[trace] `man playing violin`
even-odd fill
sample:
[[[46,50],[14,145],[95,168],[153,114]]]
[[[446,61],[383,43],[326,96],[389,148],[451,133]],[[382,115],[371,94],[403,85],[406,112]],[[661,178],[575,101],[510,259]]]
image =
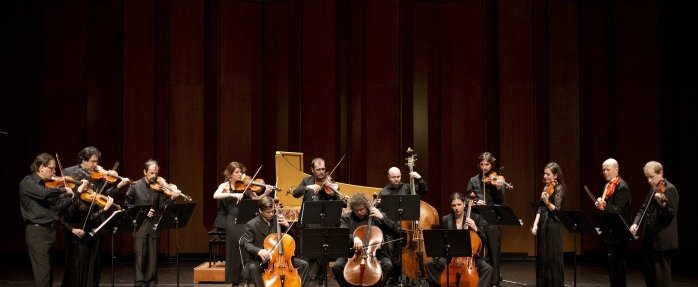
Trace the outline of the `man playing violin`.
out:
[[[156,212],[161,212],[167,205],[171,204],[180,194],[179,190],[174,189],[171,196],[168,196],[159,191],[153,190],[150,186],[158,181],[159,166],[157,161],[151,159],[145,162],[143,171],[144,177],[134,182],[129,188],[126,194],[125,204],[127,208],[131,208],[135,206],[151,206],[144,221],[135,234],[135,276],[136,286],[153,286],[157,285],[157,247],[160,236],[160,230],[153,230],[153,218]]]
[[[85,179],[89,181],[93,184],[93,190],[98,192],[102,189],[102,185],[107,184],[107,180],[100,180],[100,178],[95,179],[90,176],[94,172],[102,173],[115,178],[120,178],[117,172],[113,170],[104,170],[99,164],[101,153],[95,146],[87,146],[78,153],[79,164],[66,168],[64,171],[67,175],[72,177],[77,180],[81,180]],[[106,195],[111,196],[119,192],[120,189],[126,186],[130,182],[128,178],[123,178],[116,186],[108,187],[103,187],[106,189],[101,193]]]
[[[362,237],[354,236],[355,230],[361,226],[366,226],[370,217],[372,220],[372,225],[378,227],[381,231],[383,236],[382,240],[383,244],[388,242],[387,236],[391,236],[397,238],[399,235],[398,227],[387,215],[371,205],[367,196],[362,193],[355,193],[350,197],[348,205],[352,212],[342,214],[340,221],[341,221],[340,228],[349,228],[350,234],[348,240],[355,251],[368,249]],[[337,258],[332,269],[335,278],[340,286],[350,286],[344,276],[344,269],[348,262],[348,258]],[[379,251],[377,255],[379,261],[382,274],[382,283],[384,286],[393,267],[389,256],[385,256]]]
[[[313,174],[303,179],[294,190],[293,195],[296,198],[303,196],[303,202],[323,200],[341,200],[340,196],[332,190],[339,190],[339,186],[335,183],[332,183],[327,172],[324,159],[320,158],[314,158],[311,162],[310,168]],[[328,184],[332,188],[324,188],[321,184]]]
[[[461,229],[468,228],[476,232],[483,244],[486,245],[487,239],[487,235],[484,230],[488,223],[479,215],[475,213],[471,213],[469,218],[465,217],[467,205],[467,201],[463,194],[457,192],[450,195],[451,213],[441,218],[442,226],[446,229]],[[428,277],[430,286],[440,286],[440,280],[445,268],[448,263],[446,258],[436,257],[426,263],[425,267]],[[474,257],[477,270],[479,276],[478,287],[489,287],[491,283],[493,274],[493,269],[482,256],[476,255]],[[455,274],[450,274],[450,276],[455,276]]]
[[[276,233],[276,224],[280,225],[283,233],[291,226],[282,214],[277,214],[274,204],[274,200],[270,197],[264,197],[258,201],[258,207],[259,215],[246,223],[244,234],[240,240],[240,247],[244,249],[249,258],[245,264],[245,271],[249,279],[253,281],[256,286],[265,286],[262,278],[262,274],[265,269],[269,268],[268,264],[274,250],[269,250],[264,248],[264,242],[267,236]],[[292,264],[296,269],[302,283],[305,282],[308,272],[308,263],[300,258],[292,257]],[[289,250],[284,252],[291,252]]]
[[[470,178],[465,194],[469,194],[475,191],[476,197],[475,205],[500,205],[504,203],[504,193],[505,185],[502,180],[487,180],[489,176],[493,174],[494,170],[494,165],[497,159],[489,152],[482,152],[478,158],[480,173]],[[483,228],[487,234],[488,258],[493,269],[492,286],[498,286],[501,279],[500,269],[501,253],[501,232],[499,226],[494,224],[489,224]]]
[[[19,185],[20,205],[21,214],[26,225],[25,238],[32,267],[35,286],[51,286],[53,282],[52,253],[56,237],[53,223],[58,219],[57,210],[61,210],[69,204],[74,193],[71,187],[47,188],[43,185],[55,176],[56,162],[54,157],[47,153],[42,153],[36,156],[31,166],[32,173],[23,178]]]
[[[602,196],[597,198],[595,205],[598,210],[606,214],[617,214],[622,217],[626,223],[630,218],[630,209],[631,195],[629,187],[626,181],[619,176],[619,164],[615,159],[610,158],[602,163],[602,172],[606,183],[604,186]],[[617,226],[608,226],[603,234],[604,242],[608,250],[608,258],[609,262],[608,267],[610,286],[615,287],[622,287],[626,286],[626,262],[627,250],[630,239],[623,236],[623,231],[628,227],[620,221]]]
[[[238,200],[245,198],[251,198],[252,195],[257,198],[265,196],[271,191],[271,187],[267,186],[264,193],[259,197],[253,192],[245,192],[235,190],[235,185],[245,179],[246,167],[241,163],[233,161],[229,163],[223,173],[224,176],[227,180],[219,185],[214,193],[213,198],[219,200],[219,210],[223,210],[224,213],[222,221],[223,228],[225,229],[226,243],[226,252],[225,281],[228,284],[236,284],[240,282],[240,274],[242,271],[242,264],[240,257],[239,241],[242,234],[242,230],[241,226],[244,222],[237,223],[238,207]],[[220,221],[217,216],[216,221]]]
[[[646,178],[651,187],[640,209],[637,213],[630,229],[633,234],[637,233],[639,227],[643,226],[642,238],[643,260],[643,275],[647,286],[672,286],[671,259],[671,252],[678,249],[677,215],[679,202],[679,196],[676,187],[665,179],[663,175],[663,168],[660,162],[650,161],[644,166],[643,170]]]

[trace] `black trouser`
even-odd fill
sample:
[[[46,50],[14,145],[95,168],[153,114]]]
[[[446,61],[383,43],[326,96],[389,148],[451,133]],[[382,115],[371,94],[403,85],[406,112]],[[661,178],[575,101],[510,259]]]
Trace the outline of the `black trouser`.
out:
[[[440,286],[440,280],[445,268],[447,262],[445,258],[436,257],[429,261],[425,264],[425,268],[427,273],[430,286],[435,287]],[[493,268],[484,260],[476,256],[475,261],[475,266],[477,270],[479,276],[478,287],[489,287],[490,283],[493,279]],[[448,274],[449,279],[454,278],[458,274],[452,274]]]
[[[608,270],[610,285],[612,287],[626,287],[626,268],[627,246],[627,241],[613,237],[613,234],[612,234],[604,238],[604,240],[608,249]]]
[[[647,287],[668,287],[672,285],[671,260],[671,251],[657,251],[644,249],[643,274],[645,281]]]
[[[244,230],[244,224],[235,224],[233,216],[228,216],[226,223],[226,249],[225,272],[225,284],[236,284],[241,282],[241,273],[243,268],[240,250],[245,248],[239,245],[240,238],[243,236]]]
[[[501,233],[500,229],[498,225],[487,225],[484,229],[487,236],[487,240],[488,252],[486,255],[489,260],[490,264],[489,264],[492,268],[493,274],[491,282],[492,285],[498,285],[501,280],[500,266],[501,260]]]
[[[38,286],[51,286],[53,281],[52,259],[54,244],[56,240],[56,234],[52,224],[43,225],[27,224],[25,230],[25,238],[32,267],[35,285]]]
[[[336,280],[341,287],[350,286],[346,281],[344,277],[344,269],[347,263],[347,258],[338,258],[335,262],[332,268],[333,273]],[[380,282],[383,287],[385,284],[393,267],[390,259],[386,257],[382,257],[380,261],[381,270],[383,275]]]
[[[265,270],[261,268],[262,266],[256,260],[251,260],[246,264],[245,268],[247,275],[252,282],[257,286],[265,286],[262,277],[262,273]],[[301,280],[302,285],[306,280],[308,272],[308,263],[301,259],[293,257],[292,262],[293,266],[297,269],[298,274]]]
[[[137,234],[135,240],[135,277],[137,286],[153,286],[157,285],[157,258],[159,235],[157,231],[143,234]],[[152,228],[152,224],[143,224],[138,232],[147,231],[148,228]]]

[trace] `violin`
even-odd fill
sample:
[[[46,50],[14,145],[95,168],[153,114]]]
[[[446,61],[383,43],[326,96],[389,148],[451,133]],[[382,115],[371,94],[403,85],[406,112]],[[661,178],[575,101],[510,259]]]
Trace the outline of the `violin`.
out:
[[[233,185],[233,190],[237,192],[245,192],[247,186],[247,190],[250,190],[256,194],[259,195],[263,194],[268,186],[263,179],[259,178],[251,179],[252,178],[244,174],[242,180],[236,181]],[[278,190],[278,188],[274,186],[270,186],[274,190]]]
[[[263,282],[265,287],[288,286],[301,286],[301,279],[296,269],[292,264],[292,257],[295,252],[295,241],[289,234],[283,233],[277,219],[276,224],[276,233],[269,234],[265,239],[263,245],[265,249],[272,250],[268,265],[268,267],[262,275]],[[277,203],[275,206],[276,212],[275,216],[281,214],[278,199],[274,199]]]
[[[152,183],[149,184],[149,187],[154,190],[159,192],[163,192],[165,194],[169,196],[172,196],[178,190],[176,186],[177,185],[167,183],[162,177],[158,177],[156,181]],[[180,191],[180,196],[185,199],[184,200],[189,202],[193,200],[192,199],[191,197],[185,194]]]
[[[496,172],[495,171],[491,171],[483,180],[485,184],[488,184],[495,185],[496,182],[502,182],[505,187],[509,189],[513,189],[513,185],[512,184],[507,182],[504,176],[500,175]]]
[[[52,177],[50,180],[44,181],[44,186],[47,188],[52,188],[54,189],[60,187],[67,187],[72,189],[81,184],[83,183],[69,176],[64,176],[62,177]]]
[[[367,225],[359,226],[353,233],[354,237],[362,239],[364,247],[355,251],[354,257],[348,259],[343,272],[346,282],[356,286],[374,286],[382,277],[382,271],[380,263],[376,257],[376,252],[383,243],[383,234],[379,227],[372,225],[372,218],[370,217],[371,207],[367,207],[369,214]]]
[[[554,193],[555,189],[555,186],[559,183],[555,180],[549,182],[546,186],[545,190],[548,195],[549,196],[550,196]]]
[[[325,190],[326,194],[332,192],[338,195],[340,199],[346,203],[348,202],[349,197],[343,194],[337,189],[336,189],[332,186],[334,183],[329,175],[322,179],[316,179],[315,184],[319,186],[320,186],[320,188]]]
[[[107,182],[112,183],[116,182],[118,180],[127,180],[129,179],[116,175],[117,176],[108,174],[106,170],[94,170],[90,172],[90,178],[94,180],[105,179]]]
[[[471,244],[472,256],[468,257],[457,257],[452,259],[447,268],[449,268],[448,272],[442,272],[440,280],[442,286],[467,286],[474,287],[478,286],[479,280],[479,274],[475,265],[474,256],[478,256],[483,248],[481,240],[477,233],[466,224],[466,219],[470,218],[472,205],[476,198],[476,194],[472,191],[465,216],[463,219],[463,223],[464,229],[469,229],[470,240]],[[454,276],[450,277],[452,273]]]
[[[666,191],[666,184],[664,179],[661,179],[658,183],[653,189],[654,189],[656,193],[659,193],[664,194]]]
[[[85,189],[80,195],[80,199],[88,203],[94,202],[96,204],[100,207],[103,208],[107,205],[108,201],[108,197],[105,195],[96,193],[96,192],[91,189]],[[121,210],[122,208],[118,205],[112,202],[112,206],[116,208],[117,210]]]

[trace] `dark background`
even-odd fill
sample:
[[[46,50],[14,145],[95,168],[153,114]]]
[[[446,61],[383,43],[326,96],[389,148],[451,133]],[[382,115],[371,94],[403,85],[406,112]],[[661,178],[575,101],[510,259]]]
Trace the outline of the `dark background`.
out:
[[[241,161],[254,171],[262,163],[261,177],[273,182],[276,150],[304,152],[306,166],[314,156],[324,157],[331,168],[344,153],[347,157],[333,177],[342,182],[383,187],[389,166],[404,166],[404,151],[411,146],[419,155],[416,169],[428,180],[430,192],[422,198],[444,214],[448,209],[447,194],[464,190],[467,178],[477,173],[477,156],[483,151],[493,152],[515,190],[507,194],[507,201],[524,221],[524,227],[504,227],[503,252],[534,255],[534,241],[528,230],[534,217],[527,204],[540,196],[543,165],[552,160],[561,164],[569,189],[563,208],[589,210],[594,208],[581,186],[586,185],[599,195],[602,188],[601,162],[612,156],[620,162],[622,175],[629,183],[633,194],[632,209],[635,213],[648,189],[641,167],[651,159],[664,163],[666,178],[677,186],[682,199],[679,211],[680,261],[696,255],[692,202],[697,199],[691,183],[696,159],[696,116],[694,98],[698,93],[694,8],[685,1],[533,0],[510,1],[336,0],[245,1],[241,0],[86,0],[3,1],[3,89],[1,121],[2,180],[8,185],[0,207],[4,230],[1,254],[25,253],[24,230],[18,206],[17,184],[29,171],[29,165],[38,152],[59,153],[64,166],[76,164],[78,151],[91,144],[103,151],[102,165],[107,169],[118,159],[122,176],[139,179],[144,161],[153,157],[161,163],[161,174],[199,203],[191,223],[179,233],[183,253],[205,253],[207,232],[215,215],[215,202],[211,196],[228,161]],[[582,235],[577,251],[590,254],[604,250],[597,236]],[[131,252],[130,235],[117,235],[115,243],[119,255]],[[174,256],[174,232],[161,241],[161,252]],[[565,250],[573,250],[573,236],[567,236]]]

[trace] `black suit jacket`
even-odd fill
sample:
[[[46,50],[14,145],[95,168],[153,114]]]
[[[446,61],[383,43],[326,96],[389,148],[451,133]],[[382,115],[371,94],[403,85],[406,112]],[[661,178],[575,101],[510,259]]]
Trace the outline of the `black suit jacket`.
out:
[[[651,248],[657,251],[665,251],[678,249],[678,238],[677,219],[676,215],[678,211],[679,199],[678,191],[669,181],[665,179],[666,188],[665,195],[668,200],[665,206],[661,207],[654,198],[654,192],[651,188],[646,196],[642,206],[636,215],[633,224],[640,224],[644,248]],[[641,223],[639,222],[643,212],[646,212]]]
[[[169,204],[173,203],[169,196],[163,194],[163,193],[152,190],[144,178],[141,179],[133,183],[129,188],[126,194],[125,203],[126,208],[130,208],[134,206],[141,206],[150,205],[156,210],[156,214],[151,218],[146,218],[141,226],[136,233],[136,236],[143,236],[150,233],[152,237],[157,238],[159,237],[159,231],[154,231],[153,228],[152,220],[160,216],[160,212]]]
[[[267,224],[260,214],[247,222],[245,225],[245,229],[244,234],[241,238],[239,243],[242,249],[248,254],[250,259],[260,262],[262,261],[258,254],[258,253],[264,246],[264,240],[269,234],[276,233],[276,216],[272,218],[271,224]],[[285,232],[287,227],[281,226],[281,232]]]

